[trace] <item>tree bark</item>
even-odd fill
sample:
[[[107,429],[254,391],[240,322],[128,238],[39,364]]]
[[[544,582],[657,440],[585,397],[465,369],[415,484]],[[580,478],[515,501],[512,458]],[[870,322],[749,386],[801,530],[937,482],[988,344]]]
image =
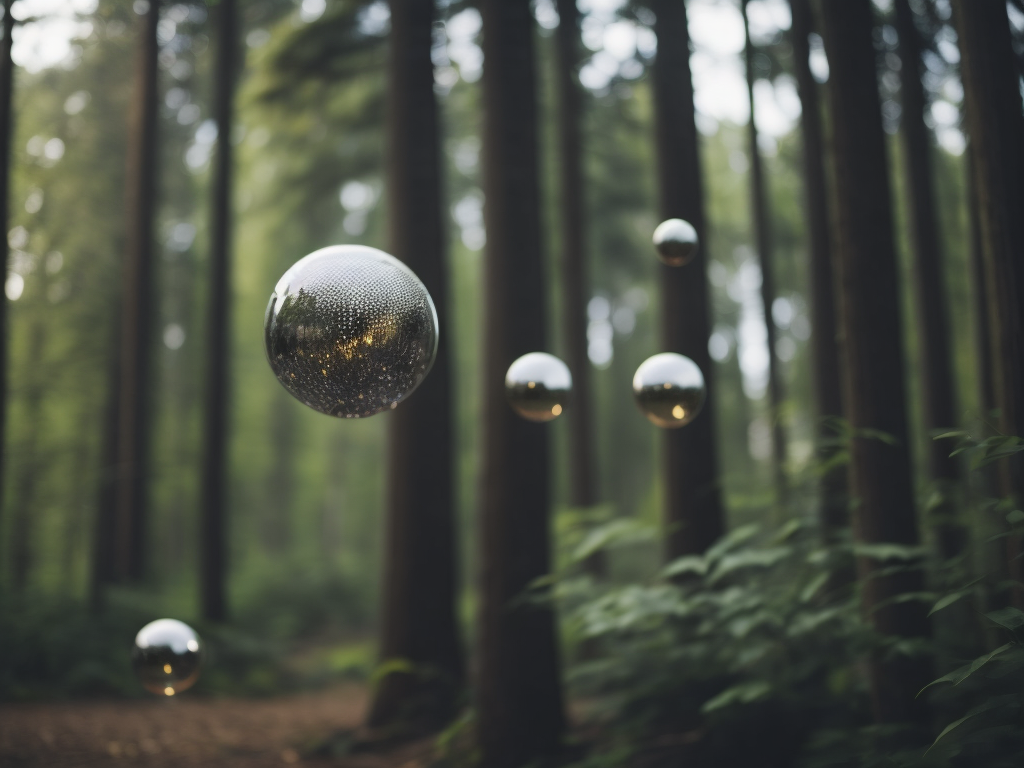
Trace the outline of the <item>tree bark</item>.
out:
[[[117,439],[113,462],[116,474],[114,497],[115,545],[114,558],[115,571],[119,579],[133,581],[142,579],[145,562],[146,475],[148,454],[148,404],[151,290],[157,163],[157,55],[159,51],[156,32],[159,15],[159,0],[149,0],[148,10],[138,19],[139,32],[135,66],[136,81],[129,120],[125,197],[126,237],[120,320],[119,402],[116,429]]]
[[[820,485],[820,521],[825,541],[835,541],[837,533],[848,525],[846,467],[833,464],[837,453],[836,434],[828,423],[843,416],[843,405],[832,247],[830,240],[830,219],[824,158],[825,148],[818,87],[811,70],[809,37],[814,27],[811,0],[790,0],[795,71],[802,108],[801,125],[803,152],[803,172],[811,286],[812,354],[812,379],[818,408],[817,457],[824,469]]]
[[[861,545],[893,544],[911,547],[918,545],[907,428],[898,278],[885,141],[876,78],[875,54],[872,43],[872,8],[870,0],[848,0],[821,4],[830,73],[828,93],[833,135],[840,317],[843,340],[846,410],[852,431],[850,491],[856,500],[853,516],[854,541]],[[898,595],[923,591],[923,571],[916,569],[885,575],[886,562],[862,551],[858,558],[862,607],[865,617],[883,637],[924,638],[930,634],[924,604],[918,601],[897,602]],[[923,721],[928,715],[915,695],[930,679],[929,664],[921,657],[897,656],[886,661],[880,654],[870,660],[870,678],[875,717],[878,722]]]
[[[0,42],[0,232],[4,233],[0,251],[3,255],[3,269],[0,276],[5,288],[8,272],[9,249],[6,234],[9,228],[10,166],[10,151],[13,132],[13,111],[12,107],[13,85],[13,62],[11,57],[14,23],[12,12],[13,0],[3,0],[3,38]],[[5,458],[4,450],[7,419],[7,372],[8,342],[7,299],[5,291],[0,291],[0,499],[3,499]]]
[[[484,0],[481,4],[483,21],[484,71],[483,168],[487,238],[485,272],[484,432],[481,507],[481,601],[478,622],[478,668],[477,691],[478,732],[484,765],[490,768],[510,768],[558,751],[564,715],[554,615],[550,607],[524,598],[524,592],[534,581],[550,572],[548,446],[546,427],[518,418],[506,403],[503,380],[508,366],[522,354],[544,349],[545,303],[541,245],[538,131],[532,18],[529,0]]]
[[[788,493],[786,466],[787,447],[785,430],[782,421],[783,394],[779,359],[776,351],[777,331],[773,316],[773,308],[776,296],[770,214],[762,161],[759,148],[754,95],[754,51],[750,36],[747,9],[748,0],[742,0],[741,6],[745,33],[745,63],[750,115],[748,127],[748,150],[750,158],[750,190],[757,250],[762,274],[761,291],[769,357],[768,376],[768,392],[773,444],[772,457],[777,506],[781,511],[786,504]]]
[[[586,310],[588,292],[582,124],[583,94],[577,78],[577,70],[580,64],[580,16],[575,0],[556,0],[559,20],[556,36],[557,85],[559,98],[558,133],[561,196],[560,203],[562,306],[566,361],[573,378],[572,404],[567,414],[569,425],[569,502],[572,507],[585,508],[597,503],[594,471],[592,413]],[[596,552],[583,564],[592,575],[599,576],[606,572],[605,552]]]
[[[23,594],[26,590],[31,572],[35,563],[34,535],[36,528],[34,523],[38,512],[33,506],[40,471],[43,463],[40,459],[38,437],[44,431],[41,422],[43,397],[45,390],[45,377],[41,375],[46,338],[46,324],[37,317],[32,323],[30,334],[31,373],[26,382],[26,392],[24,404],[24,416],[29,425],[24,442],[19,447],[20,461],[19,472],[13,483],[14,499],[11,532],[12,541],[11,556],[13,568],[12,587],[15,594]],[[45,278],[42,292],[45,296]]]
[[[955,0],[953,5],[960,46],[968,132],[971,139],[976,193],[984,256],[992,345],[993,381],[996,407],[1000,410],[1000,431],[1006,435],[1024,435],[1024,287],[1024,155],[1024,119],[1005,3],[995,0]],[[1001,492],[1019,504],[1024,497],[1024,462],[1019,455],[1000,464]],[[1024,580],[1024,567],[1019,536],[1008,539],[1008,556],[1011,579]],[[1024,605],[1024,595],[1019,587],[1014,587],[1014,601]]]
[[[662,289],[663,349],[689,356],[703,371],[708,395],[702,413],[685,428],[665,431],[664,470],[665,499],[664,520],[666,531],[665,555],[669,561],[683,555],[703,552],[724,533],[724,513],[720,498],[715,421],[714,371],[708,350],[710,327],[709,291],[706,276],[708,239],[703,204],[703,188],[694,115],[693,90],[689,60],[689,41],[685,3],[680,0],[652,0],[650,6],[656,15],[655,30],[658,42],[658,56],[653,71],[653,82],[660,205],[662,218],[681,218],[694,225],[702,244],[695,259],[684,267],[658,266]]]
[[[946,291],[943,278],[943,250],[939,235],[930,153],[931,141],[924,120],[926,101],[922,80],[922,41],[908,0],[895,0],[895,12],[902,64],[901,73],[902,112],[901,123],[909,204],[919,333],[924,424],[930,435],[939,430],[953,428],[957,422]],[[929,475],[943,501],[930,512],[939,550],[945,560],[963,554],[966,546],[966,530],[956,519],[955,495],[960,481],[959,466],[947,441],[930,440],[927,457]]]
[[[435,96],[431,53],[434,0],[392,0],[388,69],[388,182],[389,226],[391,251],[420,277],[435,301],[442,336],[433,370],[411,399],[390,415],[389,474],[380,658],[383,663],[400,660],[412,663],[412,670],[384,675],[374,694],[368,725],[438,729],[452,717],[464,680],[464,663],[456,610],[457,572],[453,478],[453,421],[448,327],[443,190],[438,109]]]
[[[237,52],[237,28],[235,0],[220,0],[215,9],[217,16],[217,42],[214,91],[214,117],[218,130],[214,162],[211,215],[211,279],[208,300],[207,376],[204,427],[204,459],[202,468],[201,607],[203,618],[213,621],[224,621],[227,616],[226,576],[227,568],[226,512],[227,500],[226,480],[227,460],[229,364],[231,227],[232,221],[232,136],[234,84]]]

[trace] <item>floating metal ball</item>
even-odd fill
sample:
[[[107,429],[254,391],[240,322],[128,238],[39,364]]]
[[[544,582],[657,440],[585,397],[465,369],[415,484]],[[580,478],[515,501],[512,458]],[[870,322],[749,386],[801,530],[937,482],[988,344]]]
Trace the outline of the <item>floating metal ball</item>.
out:
[[[427,375],[435,358],[438,341],[438,321],[433,301],[424,285],[409,268],[395,258],[379,250],[363,246],[348,245],[323,248],[301,259],[283,275],[271,296],[265,319],[265,344],[270,365],[280,382],[293,396],[319,412],[337,417],[363,418],[394,407],[411,394]]]
[[[568,366],[554,355],[534,351],[519,358],[508,368],[505,380],[506,397],[511,407],[522,417],[530,421],[541,422],[551,421],[561,415],[571,394],[572,378]]]
[[[148,624],[140,630],[136,636],[132,656],[135,672],[145,688],[154,694],[170,696],[190,688],[199,677],[202,653],[201,643],[197,634],[188,625],[173,619],[159,619]]]
[[[691,359],[677,353],[661,353],[650,358],[640,365],[634,376],[632,385],[635,399],[640,409],[651,422],[662,428],[679,428],[689,423],[700,413],[706,398],[706,390],[704,378],[700,369]]]
[[[699,248],[699,239],[695,228],[687,221],[680,219],[670,219],[661,223],[654,232],[653,242],[657,253],[662,262],[669,266],[682,266],[690,262],[696,255]]]

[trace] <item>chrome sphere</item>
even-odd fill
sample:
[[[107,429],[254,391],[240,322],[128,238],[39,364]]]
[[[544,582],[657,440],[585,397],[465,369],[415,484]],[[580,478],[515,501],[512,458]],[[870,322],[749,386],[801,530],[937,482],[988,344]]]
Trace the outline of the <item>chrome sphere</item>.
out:
[[[695,228],[687,221],[680,219],[670,219],[661,223],[654,232],[653,242],[657,253],[662,262],[669,266],[682,266],[690,262],[697,254],[699,247],[699,239]]]
[[[527,420],[538,422],[549,422],[561,415],[571,394],[572,378],[568,366],[558,358],[547,353],[533,352],[518,358],[508,369],[505,380],[506,398],[515,412]]]
[[[192,628],[180,621],[172,619],[159,619],[146,625],[137,633],[132,654],[133,666],[138,677],[146,689],[155,694],[170,696],[190,688],[199,677],[202,650],[200,639]]]
[[[291,394],[311,408],[328,415],[347,418],[367,417],[396,406],[411,394],[427,375],[435,358],[438,341],[438,322],[435,307],[427,289],[411,270],[395,258],[379,250],[363,246],[347,245],[320,249],[298,261],[282,276],[271,296],[265,318],[265,345],[270,365],[280,382]]]
[[[706,389],[703,375],[699,367],[690,358],[674,353],[662,353],[653,356],[640,365],[634,376],[632,385],[635,399],[640,409],[651,422],[662,428],[679,428],[689,423],[700,413],[706,398]]]

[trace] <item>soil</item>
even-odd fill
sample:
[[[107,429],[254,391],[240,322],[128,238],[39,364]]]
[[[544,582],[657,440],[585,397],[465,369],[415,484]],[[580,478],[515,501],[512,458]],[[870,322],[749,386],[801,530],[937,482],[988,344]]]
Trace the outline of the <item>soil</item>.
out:
[[[365,687],[348,685],[327,690],[265,699],[205,699],[184,694],[180,697],[134,701],[59,702],[0,706],[0,767],[92,768],[106,765],[116,768],[284,768],[295,765],[328,766],[339,768],[421,768],[428,764],[432,751],[432,739],[409,743],[388,750],[337,757],[322,757],[324,743],[338,743],[337,734],[358,729],[368,700]]]

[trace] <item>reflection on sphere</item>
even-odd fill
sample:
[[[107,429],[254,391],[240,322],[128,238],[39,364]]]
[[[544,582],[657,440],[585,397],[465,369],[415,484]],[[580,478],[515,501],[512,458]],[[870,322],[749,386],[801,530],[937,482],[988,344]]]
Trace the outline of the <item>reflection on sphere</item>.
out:
[[[654,245],[660,259],[668,266],[682,266],[690,262],[695,256],[699,248],[699,240],[695,228],[687,221],[680,219],[670,219],[663,222],[656,228],[653,239]]]
[[[652,423],[662,428],[678,428],[690,423],[700,412],[706,397],[705,383],[701,370],[691,359],[677,353],[661,353],[650,358],[640,365],[633,378],[633,393],[639,408]]]
[[[194,630],[182,622],[172,619],[160,619],[145,625],[136,636],[132,656],[133,665],[138,678],[146,689],[155,694],[170,696],[190,688],[198,679],[202,652],[200,640]]]
[[[294,397],[323,414],[348,418],[367,417],[396,406],[422,382],[432,366],[438,344],[438,323],[434,304],[426,288],[411,270],[392,256],[370,247],[348,245],[323,248],[301,259],[283,275],[270,298],[265,319],[265,344],[270,365],[280,382]]]
[[[551,421],[561,415],[570,396],[572,387],[572,377],[566,364],[555,356],[535,351],[518,358],[508,369],[505,380],[506,396],[511,407],[522,417],[530,421],[541,422]]]

